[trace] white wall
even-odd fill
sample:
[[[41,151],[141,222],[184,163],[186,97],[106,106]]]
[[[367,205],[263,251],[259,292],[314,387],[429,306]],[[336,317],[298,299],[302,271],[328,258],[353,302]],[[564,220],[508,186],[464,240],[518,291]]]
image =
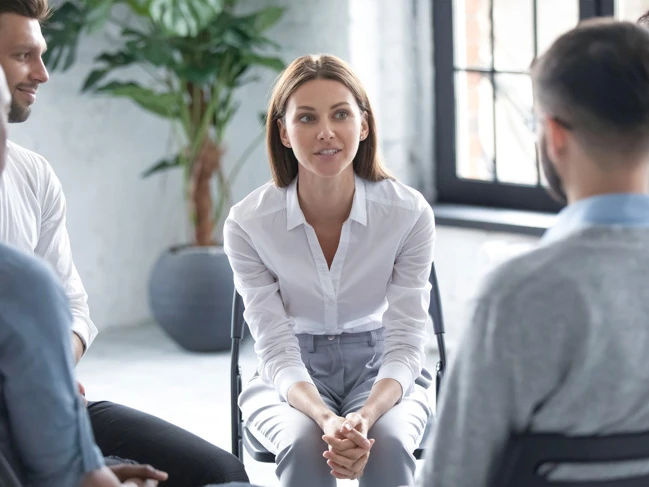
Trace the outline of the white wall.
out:
[[[473,298],[482,277],[496,266],[506,260],[534,247],[538,242],[538,237],[442,226],[438,226],[435,258],[446,330],[446,342],[449,350],[456,346],[468,323]]]
[[[169,130],[167,123],[148,115],[128,101],[84,95],[78,93],[83,79],[90,69],[91,56],[99,49],[107,47],[108,40],[100,38],[85,42],[78,63],[68,74],[53,73],[50,82],[41,87],[30,119],[22,124],[11,125],[9,135],[12,140],[45,156],[51,163],[63,184],[68,206],[68,225],[75,261],[88,292],[92,318],[101,330],[111,326],[131,325],[150,319],[146,288],[149,271],[156,257],[171,243],[182,240],[184,215],[182,205],[178,204],[181,187],[179,173],[145,180],[140,180],[140,174],[146,167],[166,155]]]
[[[146,291],[149,272],[156,258],[165,248],[186,241],[187,229],[180,176],[176,171],[141,180],[139,175],[148,165],[171,153],[169,124],[139,109],[129,101],[79,94],[80,84],[91,68],[91,56],[114,45],[110,33],[84,41],[77,66],[68,73],[53,73],[50,82],[39,91],[39,97],[29,122],[11,127],[10,136],[16,142],[47,156],[60,178],[68,199],[68,226],[77,266],[89,293],[92,316],[101,331],[111,327],[136,325],[150,320]],[[386,162],[399,178],[417,187],[428,197],[432,196],[433,90],[430,2],[426,0],[244,0],[244,9],[276,4],[287,7],[286,15],[270,34],[283,48],[282,56],[287,62],[304,53],[334,53],[350,62],[366,85],[376,111]],[[437,258],[448,326],[456,329],[470,292],[484,263],[480,254],[485,242],[521,238],[456,229],[439,228]],[[275,73],[260,72],[261,82],[243,87],[238,97],[242,105],[227,134],[226,165],[231,165],[253,139],[258,126],[258,113],[264,110]],[[253,154],[233,188],[236,201],[270,178],[263,143]],[[143,75],[133,72],[134,78],[144,80]]]

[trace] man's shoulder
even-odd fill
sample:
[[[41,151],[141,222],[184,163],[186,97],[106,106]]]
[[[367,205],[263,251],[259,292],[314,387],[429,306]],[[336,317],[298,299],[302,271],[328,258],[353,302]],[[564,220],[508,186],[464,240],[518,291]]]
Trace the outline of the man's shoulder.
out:
[[[11,141],[8,141],[8,146],[7,159],[8,165],[12,167],[22,174],[34,178],[45,178],[53,175],[53,171],[48,161],[41,155],[31,150],[25,148]]]
[[[32,150],[26,148],[8,139],[7,144],[9,151],[7,156],[19,162],[25,164],[34,164],[45,165],[49,166],[49,164],[45,158],[45,157]]]
[[[503,263],[490,272],[484,280],[480,297],[492,297],[499,296],[507,300],[514,292],[519,294],[529,290],[532,294],[536,290],[552,288],[553,283],[561,282],[563,286],[572,284],[579,286],[579,276],[574,271],[578,259],[587,259],[582,250],[581,241],[573,239],[569,239],[546,245],[542,245],[515,257]]]
[[[47,160],[39,154],[10,141],[8,141],[7,164],[3,178],[10,181],[12,186],[21,187],[29,187],[39,200],[43,200],[47,195],[58,197],[62,192],[61,184],[53,169]]]
[[[269,182],[254,190],[239,202],[232,207],[231,212],[236,221],[240,223],[249,220],[266,216],[275,212],[286,208],[286,189],[277,187],[273,182]]]

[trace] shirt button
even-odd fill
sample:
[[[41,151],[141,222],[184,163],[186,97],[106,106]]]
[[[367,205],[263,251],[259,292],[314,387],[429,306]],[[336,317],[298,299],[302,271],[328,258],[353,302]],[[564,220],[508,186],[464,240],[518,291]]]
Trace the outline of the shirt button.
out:
[[[327,337],[329,341],[334,340],[335,336],[336,335],[330,335]]]

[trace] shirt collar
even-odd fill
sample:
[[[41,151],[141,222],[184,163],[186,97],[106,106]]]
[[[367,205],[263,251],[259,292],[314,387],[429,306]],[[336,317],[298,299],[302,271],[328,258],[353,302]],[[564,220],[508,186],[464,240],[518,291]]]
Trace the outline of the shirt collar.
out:
[[[649,195],[641,194],[619,193],[602,195],[583,199],[569,205],[558,214],[556,223],[543,236],[542,243],[547,243],[555,241],[588,226],[649,227]]]
[[[287,229],[289,231],[298,226],[306,223],[304,215],[300,207],[297,192],[297,176],[287,188],[286,198],[287,212]],[[354,176],[355,188],[351,211],[349,218],[365,226],[367,225],[367,210],[365,181],[356,174]]]
[[[286,197],[287,213],[287,230],[289,231],[302,224],[307,223],[300,207],[297,192],[297,176],[290,184],[287,189]]]
[[[365,182],[362,178],[355,174],[355,189],[352,206],[349,218],[367,227],[367,210],[366,193]]]

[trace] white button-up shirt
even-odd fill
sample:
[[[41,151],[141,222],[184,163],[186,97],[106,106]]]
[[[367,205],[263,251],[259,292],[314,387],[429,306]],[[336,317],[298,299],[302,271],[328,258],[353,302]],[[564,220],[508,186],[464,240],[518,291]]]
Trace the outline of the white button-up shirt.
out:
[[[69,239],[66,227],[66,204],[61,185],[52,168],[43,157],[16,144],[8,141],[6,167],[0,178],[0,241],[28,254],[39,256],[48,262],[60,278],[69,301],[73,318],[72,331],[78,335],[88,348],[97,334],[97,329],[90,318],[86,292],[73,262]]]
[[[285,398],[290,387],[298,382],[312,382],[300,354],[296,333],[327,335],[367,331],[384,327],[385,351],[384,360],[376,380],[391,378],[399,382],[405,395],[410,391],[425,361],[424,348],[428,336],[426,331],[430,288],[428,280],[433,259],[435,233],[433,211],[420,193],[398,182],[389,180],[373,183],[356,177],[351,214],[343,225],[339,244],[330,269],[327,264],[313,227],[307,223],[299,205],[296,180],[287,188],[281,189],[270,183],[260,187],[232,208],[225,225],[224,246],[234,272],[235,285],[245,304],[245,317],[254,338],[261,376]]]

